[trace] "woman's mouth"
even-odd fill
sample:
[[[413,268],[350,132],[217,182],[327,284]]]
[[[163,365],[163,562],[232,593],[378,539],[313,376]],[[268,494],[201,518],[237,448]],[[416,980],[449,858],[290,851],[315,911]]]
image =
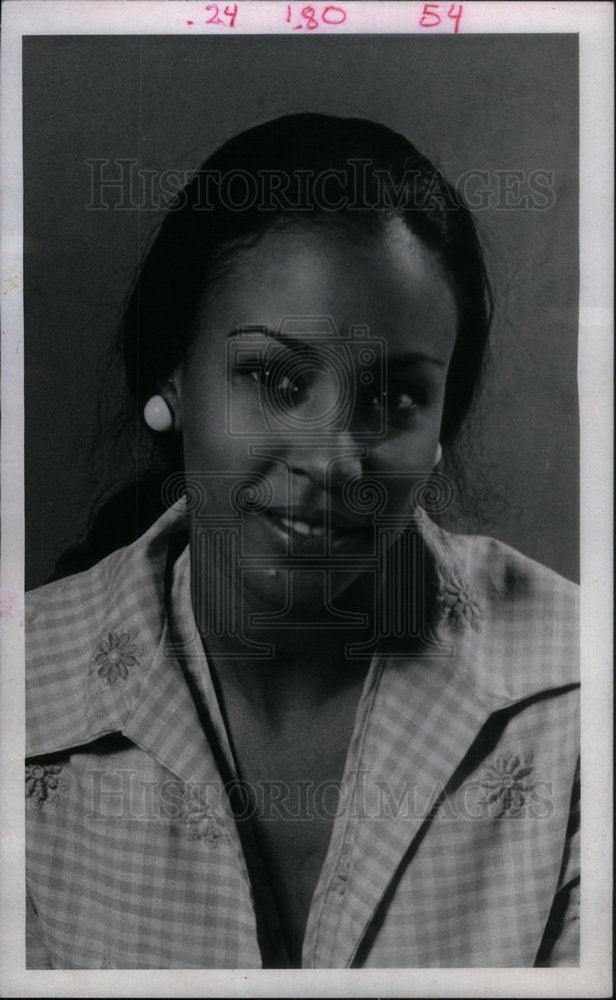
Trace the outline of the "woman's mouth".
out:
[[[265,515],[278,537],[291,547],[291,552],[305,552],[312,550],[317,554],[323,554],[356,545],[360,538],[366,538],[370,529],[365,525],[351,525],[332,518],[327,519],[324,512],[314,515],[306,512],[294,513],[267,510]]]
[[[307,521],[299,519],[294,520],[283,516],[278,516],[278,522],[285,531],[305,536],[311,535],[319,537],[323,537],[326,532],[325,525],[318,523],[311,523]]]

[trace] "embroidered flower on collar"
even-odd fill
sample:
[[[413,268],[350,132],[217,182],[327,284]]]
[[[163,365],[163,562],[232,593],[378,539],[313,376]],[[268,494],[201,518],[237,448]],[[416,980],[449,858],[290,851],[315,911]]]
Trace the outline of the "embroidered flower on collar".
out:
[[[58,796],[59,775],[65,764],[61,763],[53,765],[38,764],[26,765],[26,775],[25,784],[26,794],[33,808],[41,809],[44,804],[56,804]]]
[[[518,754],[507,752],[500,755],[484,769],[480,780],[484,790],[482,802],[494,807],[496,817],[508,816],[517,816],[521,813],[531,787],[529,778],[533,770],[533,753],[529,753],[524,759]]]
[[[187,825],[187,834],[189,840],[204,840],[215,847],[221,835],[221,830],[208,805],[205,801],[201,790],[197,787],[187,785],[180,794],[180,810],[179,821]]]
[[[99,677],[109,685],[113,685],[118,682],[122,683],[126,680],[130,667],[137,665],[139,661],[135,654],[137,650],[128,633],[109,632],[107,638],[100,643],[94,660]]]
[[[477,593],[465,578],[460,566],[456,564],[448,568],[441,564],[438,569],[440,582],[436,597],[437,610],[458,630],[465,630],[468,626],[477,631],[481,631],[481,622],[483,615],[481,604]]]

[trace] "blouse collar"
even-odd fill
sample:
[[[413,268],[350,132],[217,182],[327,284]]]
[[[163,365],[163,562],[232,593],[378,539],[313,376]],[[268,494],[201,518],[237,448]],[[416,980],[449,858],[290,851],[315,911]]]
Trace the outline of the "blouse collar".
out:
[[[191,611],[178,598],[178,580],[187,578],[188,562],[187,508],[182,498],[132,545],[114,553],[87,572],[53,583],[28,595],[27,650],[29,660],[27,691],[27,755],[32,756],[62,751],[118,731],[152,753],[175,773],[192,776],[206,756],[198,741],[181,741],[181,729],[191,717],[206,741],[186,676],[186,655],[195,662],[204,655]],[[418,656],[391,658],[387,673],[405,727],[417,725],[415,717],[405,718],[405,706],[414,702],[419,681],[434,691],[450,691],[460,710],[473,719],[546,691],[578,682],[577,587],[494,539],[450,534],[421,514],[418,523],[433,576],[434,607],[431,642],[424,645]],[[178,656],[178,628],[183,652]],[[203,693],[211,701],[211,689]]]

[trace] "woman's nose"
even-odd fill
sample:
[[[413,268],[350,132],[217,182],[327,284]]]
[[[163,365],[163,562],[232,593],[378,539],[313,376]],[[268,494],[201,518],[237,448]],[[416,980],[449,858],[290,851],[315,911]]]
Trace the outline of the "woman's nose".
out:
[[[338,489],[349,477],[361,474],[366,447],[356,440],[352,431],[353,401],[347,386],[338,376],[336,372],[326,371],[320,373],[311,383],[293,414],[293,427],[287,438],[287,461],[295,474],[306,476],[320,489]]]
[[[361,475],[365,446],[356,443],[346,429],[321,440],[317,439],[295,443],[287,452],[286,459],[292,474],[298,477],[304,477],[320,490],[338,492],[349,478]]]

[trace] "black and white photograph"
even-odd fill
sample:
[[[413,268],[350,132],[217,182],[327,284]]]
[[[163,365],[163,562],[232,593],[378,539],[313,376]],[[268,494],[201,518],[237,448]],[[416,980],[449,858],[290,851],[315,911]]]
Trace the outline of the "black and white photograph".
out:
[[[161,970],[211,970],[193,995],[250,995],[262,980],[232,986],[224,970],[270,970],[273,996],[322,987],[333,996],[336,970],[358,970],[358,995],[477,995],[538,995],[531,970],[562,970],[549,995],[602,996],[610,965],[598,926],[608,925],[610,870],[583,858],[611,806],[595,784],[611,749],[607,647],[596,620],[607,621],[609,519],[600,487],[609,457],[591,450],[611,406],[607,231],[592,230],[600,262],[589,282],[585,205],[610,218],[609,141],[601,145],[590,189],[582,62],[588,44],[574,23],[498,30],[496,11],[550,4],[139,4],[107,3],[89,26],[86,3],[58,4],[23,4],[41,12],[20,38],[21,117],[10,127],[4,86],[3,134],[21,137],[20,207],[6,210],[3,223],[3,627],[18,700],[5,728],[6,764],[26,778],[7,847],[21,927],[21,990],[32,972],[46,989],[63,970],[82,970],[91,995],[111,995],[113,970],[141,971],[131,995],[182,995],[146,976]],[[456,970],[494,975],[472,986],[433,978]],[[600,743],[579,758],[589,719],[587,684]],[[607,3],[583,6],[611,33]]]

